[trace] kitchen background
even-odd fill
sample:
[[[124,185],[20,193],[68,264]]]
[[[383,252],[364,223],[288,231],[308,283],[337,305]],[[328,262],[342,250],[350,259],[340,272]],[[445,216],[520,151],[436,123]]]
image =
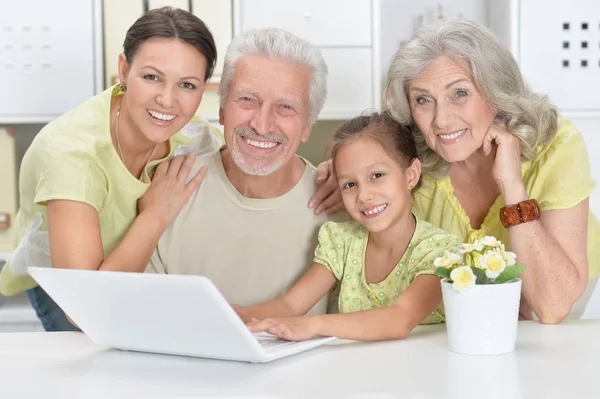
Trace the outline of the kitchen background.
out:
[[[300,154],[315,163],[322,161],[326,145],[338,124],[367,110],[380,110],[382,88],[390,58],[401,43],[409,38],[417,27],[434,19],[466,18],[488,26],[510,49],[519,63],[526,79],[535,91],[546,93],[563,114],[574,122],[585,136],[592,165],[592,175],[600,181],[600,78],[600,2],[595,0],[342,0],[22,0],[0,0],[0,143],[0,265],[12,248],[11,224],[17,209],[19,163],[30,142],[44,124],[116,82],[117,55],[121,52],[126,30],[145,10],[170,5],[188,10],[199,16],[211,29],[216,40],[219,54],[218,65],[197,113],[217,125],[218,97],[216,92],[226,48],[233,35],[253,27],[279,26],[309,40],[320,48],[329,66],[328,99],[309,141],[300,147]],[[0,331],[41,329],[25,297],[21,295],[10,298],[0,297]],[[590,207],[600,216],[600,199],[596,189]]]

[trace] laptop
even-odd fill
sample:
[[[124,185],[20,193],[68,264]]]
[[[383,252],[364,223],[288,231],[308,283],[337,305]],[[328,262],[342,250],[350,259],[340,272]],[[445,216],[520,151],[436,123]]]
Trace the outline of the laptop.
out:
[[[197,276],[97,271],[31,267],[27,270],[35,280],[94,343],[122,350],[156,353],[258,363],[267,362],[314,348],[337,338],[333,337],[320,337],[304,341],[286,341],[269,334],[250,332],[213,283],[207,277]]]

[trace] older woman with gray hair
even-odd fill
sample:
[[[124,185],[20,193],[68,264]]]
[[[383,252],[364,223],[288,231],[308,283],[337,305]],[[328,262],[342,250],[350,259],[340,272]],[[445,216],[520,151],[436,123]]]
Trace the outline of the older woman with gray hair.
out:
[[[569,121],[559,116],[546,97],[531,92],[526,85],[515,61],[509,52],[487,29],[466,21],[445,21],[422,27],[413,38],[398,50],[391,62],[385,94],[385,105],[397,120],[411,127],[416,137],[424,176],[424,185],[414,196],[414,210],[418,215],[469,242],[490,234],[506,243],[509,250],[517,254],[518,262],[528,266],[522,277],[521,318],[531,319],[537,316],[542,323],[558,323],[570,314],[575,315],[588,298],[600,272],[600,226],[590,211],[588,199],[595,185],[590,175],[590,166],[583,137]]]

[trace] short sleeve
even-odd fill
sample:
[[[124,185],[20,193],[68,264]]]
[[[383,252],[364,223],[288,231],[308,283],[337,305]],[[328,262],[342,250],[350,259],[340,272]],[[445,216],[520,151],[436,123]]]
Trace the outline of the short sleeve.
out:
[[[322,265],[334,274],[337,280],[341,280],[344,272],[344,265],[348,248],[345,238],[347,234],[344,231],[343,223],[327,222],[321,226],[318,235],[318,244],[315,250],[314,262]],[[349,230],[346,227],[346,232]]]
[[[443,255],[445,250],[455,253],[459,253],[460,249],[460,241],[455,235],[444,232],[434,234],[422,240],[414,249],[410,260],[411,266],[409,274],[409,283],[412,283],[419,275],[433,275],[436,268],[433,263],[436,258]]]
[[[568,120],[560,120],[557,134],[547,148],[542,150],[538,158],[532,161],[531,169],[525,175],[525,183],[531,197],[537,200],[542,210],[563,209],[571,208],[591,195],[596,185],[590,174],[590,164],[587,149],[582,135]]]
[[[43,204],[51,200],[68,200],[86,203],[94,207],[98,212],[102,209],[108,195],[106,174],[101,170],[93,156],[87,151],[75,149],[70,149],[63,139],[53,143],[43,142],[38,144],[25,159],[22,168],[22,173],[29,178],[35,179],[35,192],[33,200],[35,204]],[[67,145],[61,147],[61,143]]]

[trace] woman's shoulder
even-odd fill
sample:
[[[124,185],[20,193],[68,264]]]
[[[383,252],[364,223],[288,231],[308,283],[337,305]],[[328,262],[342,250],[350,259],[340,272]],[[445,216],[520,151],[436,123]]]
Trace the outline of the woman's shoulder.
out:
[[[566,118],[560,116],[558,120],[557,132],[550,142],[540,147],[535,157],[523,165],[523,180],[530,196],[537,199],[542,210],[559,209],[565,209],[570,208],[589,196],[597,185],[592,177],[588,152],[583,136],[572,122]]]
[[[43,127],[33,140],[29,150],[49,151],[70,152],[75,151],[79,153],[86,152],[92,154],[96,153],[98,145],[104,146],[111,142],[109,131],[109,115],[111,95],[113,88],[104,91],[89,99],[75,108],[63,114]]]
[[[587,149],[583,135],[573,123],[565,117],[559,116],[556,133],[549,143],[538,146],[535,157],[531,160],[523,164],[523,177],[526,183],[530,180],[542,181],[548,178],[553,177],[561,176],[568,172],[578,168],[586,170],[589,175],[589,161]]]
[[[532,165],[538,164],[543,162],[549,157],[557,155],[567,155],[567,153],[574,156],[582,151],[586,151],[585,142],[583,136],[576,126],[567,118],[559,115],[557,123],[557,131],[553,138],[546,144],[538,147],[536,156],[532,161]]]

